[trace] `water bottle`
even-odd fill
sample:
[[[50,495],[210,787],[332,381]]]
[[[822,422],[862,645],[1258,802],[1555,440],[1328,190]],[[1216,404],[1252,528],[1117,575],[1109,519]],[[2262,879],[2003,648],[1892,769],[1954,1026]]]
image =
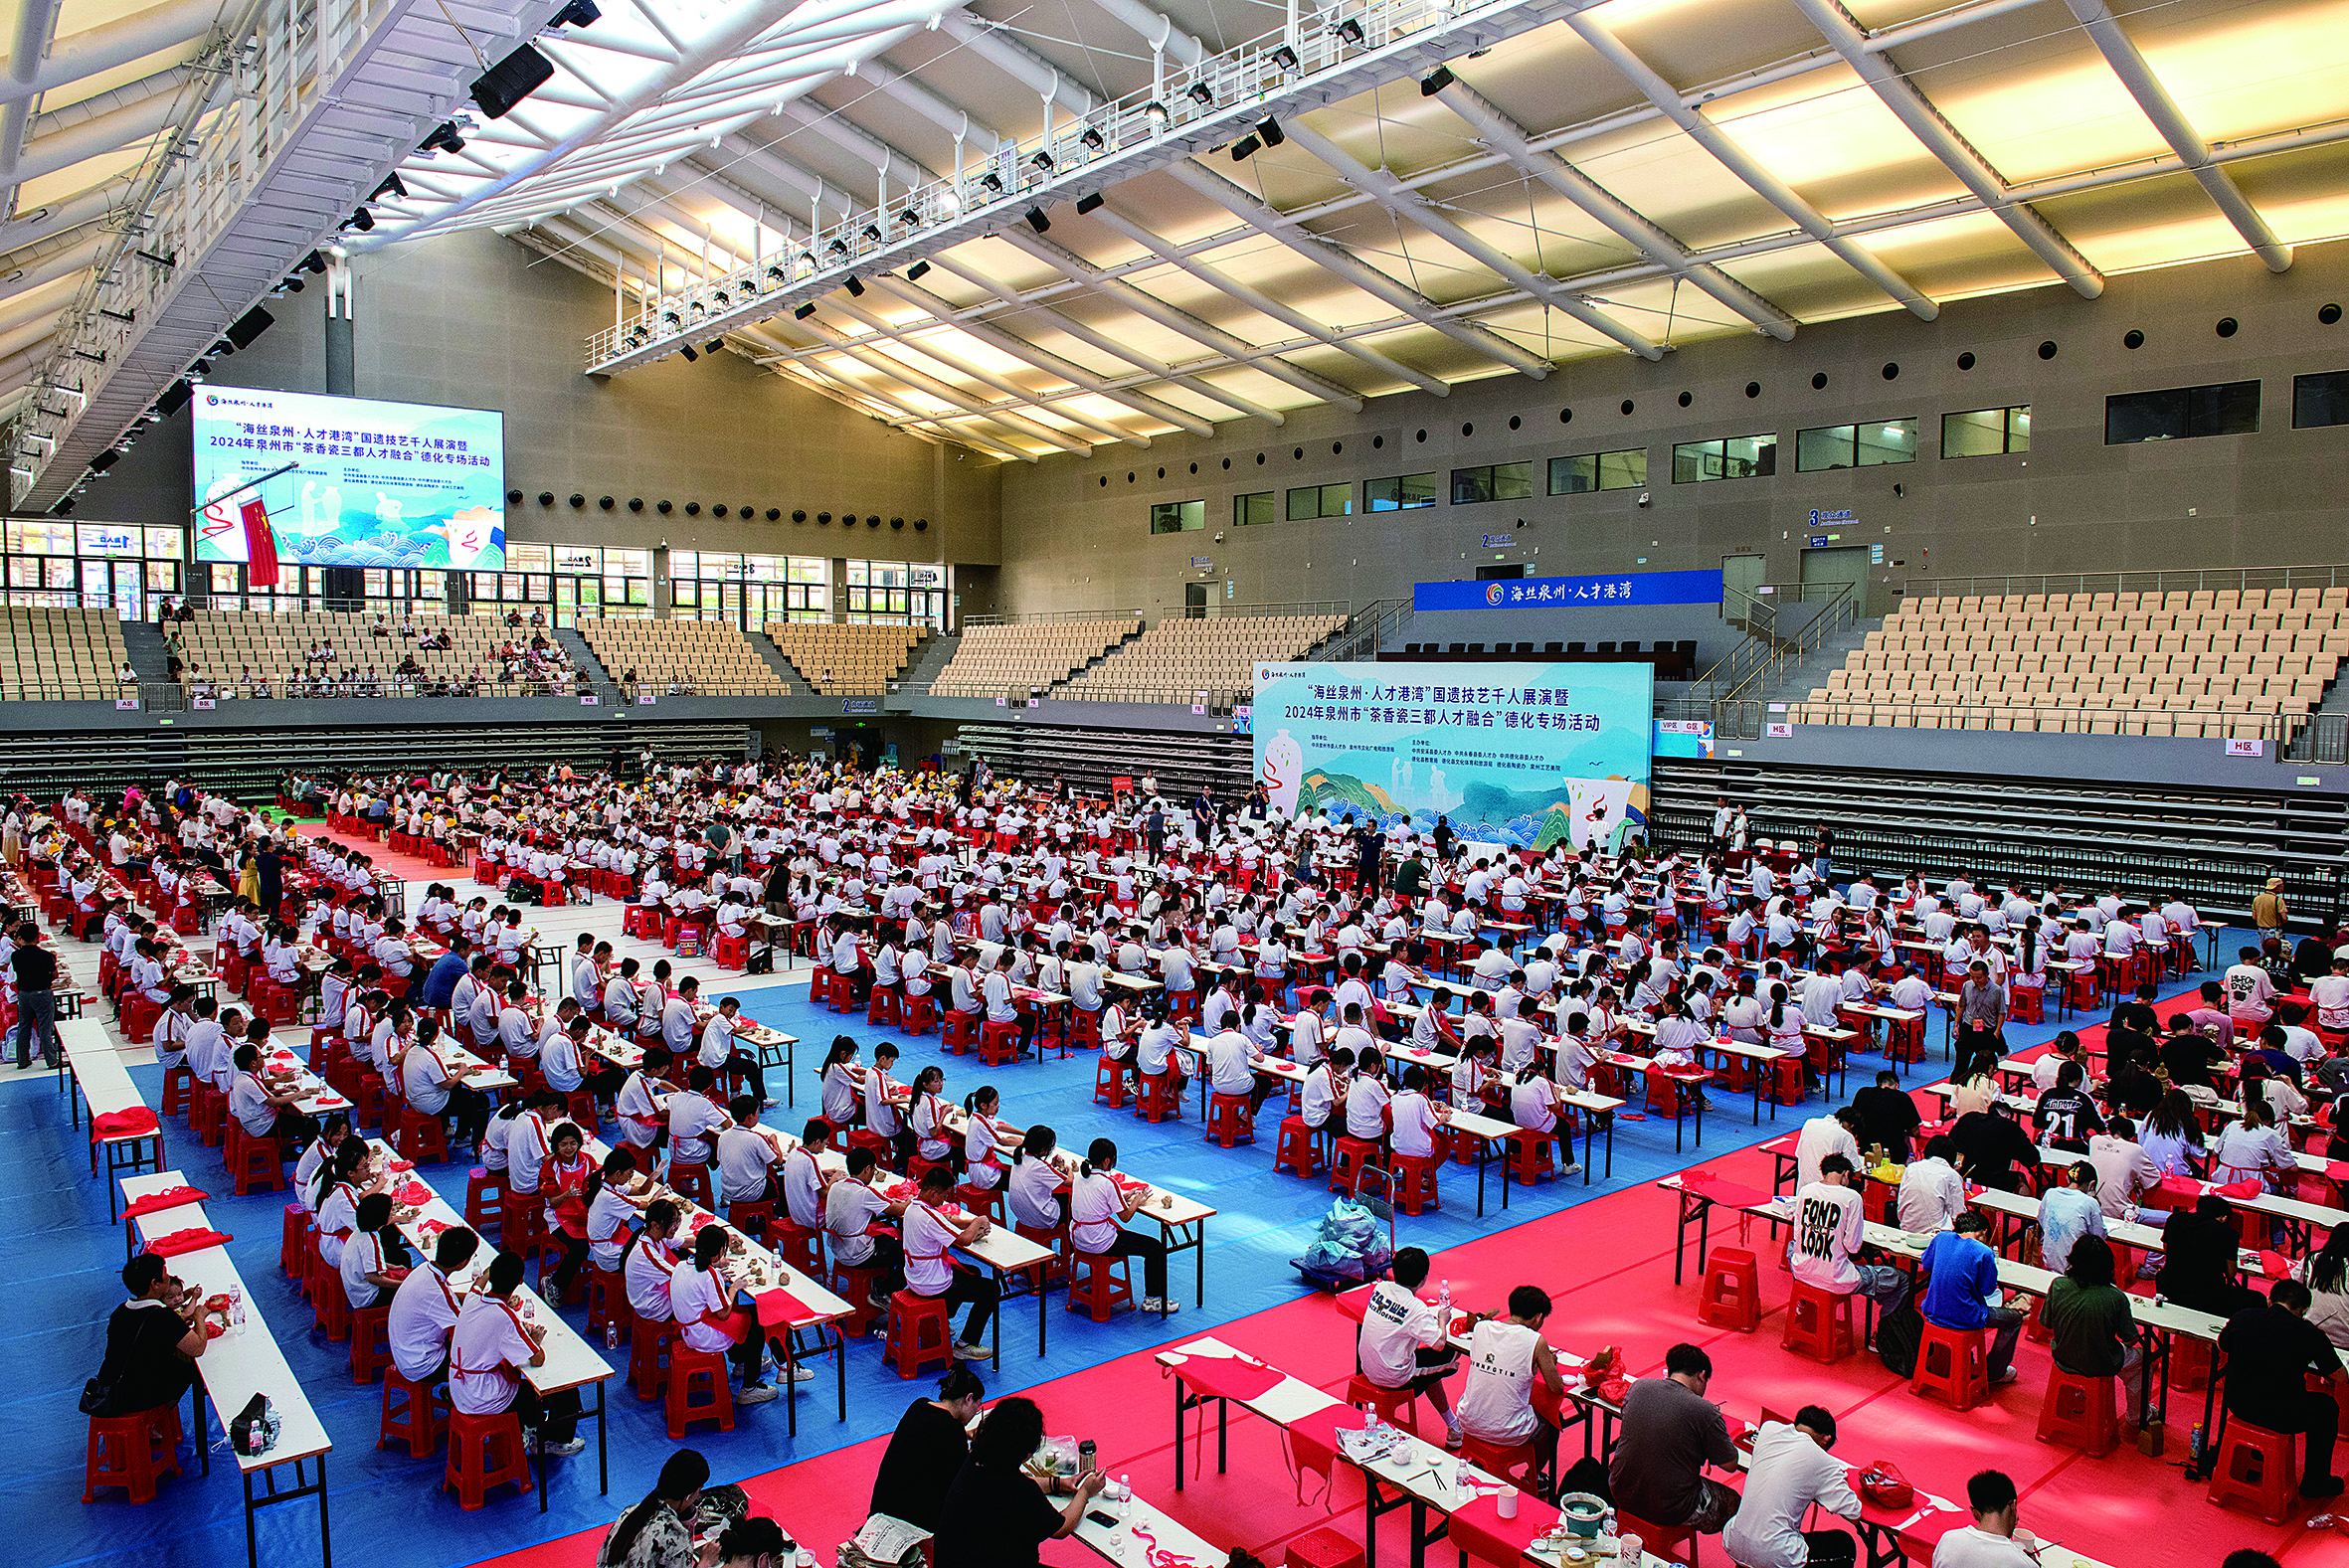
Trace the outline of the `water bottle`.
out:
[[[1448,1331],[1452,1320],[1452,1294],[1447,1280],[1440,1282],[1438,1301],[1440,1324]]]
[[[607,1322],[604,1334],[605,1347],[610,1350],[616,1350],[620,1342],[619,1333],[616,1320]]]
[[[2198,1424],[2190,1430],[2189,1443],[2190,1469],[2199,1469],[2205,1456],[2206,1441],[2206,1431],[2204,1425]]]
[[[1129,1476],[1121,1474],[1118,1483],[1117,1516],[1122,1520],[1129,1516],[1133,1494]]]

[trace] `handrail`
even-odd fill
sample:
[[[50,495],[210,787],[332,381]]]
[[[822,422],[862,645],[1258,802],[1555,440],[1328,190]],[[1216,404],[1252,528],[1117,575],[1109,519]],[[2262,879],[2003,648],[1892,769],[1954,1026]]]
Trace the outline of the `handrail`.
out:
[[[1786,668],[1801,661],[1824,645],[1826,638],[1858,620],[1859,603],[1850,583],[1832,585],[1835,591],[1825,599],[1823,610],[1789,639],[1778,638],[1773,628],[1765,643],[1760,639],[1740,646],[1757,646],[1763,648],[1719,701],[1730,702],[1745,696],[1760,683],[1775,681]]]
[[[1161,603],[1160,621],[1186,619],[1211,619],[1256,615],[1350,615],[1354,608],[1350,600],[1333,600],[1279,603],[1240,604],[1211,600],[1201,608]]]
[[[2158,570],[2059,575],[2019,575],[1913,578],[1904,579],[1901,589],[1904,598],[2031,597],[2037,596],[2240,591],[2349,588],[2349,565],[2304,565],[2260,568]]]
[[[960,618],[962,627],[1098,620],[1117,621],[1145,618],[1147,612],[1142,607],[1130,609],[1061,610],[1006,613],[967,614]]]
[[[1701,703],[1687,701],[1687,712],[1667,712],[1661,703],[1657,717],[1712,718],[1717,739],[1762,739],[1766,723],[1797,723],[1826,729],[1843,728],[1793,717],[1797,709],[1841,708],[1863,717],[1857,728],[1910,728],[2002,733],[2120,735],[2125,724],[2137,724],[2140,737],[2152,725],[2191,720],[2206,728],[2215,722],[2224,727],[2223,739],[2259,740],[2265,746],[2287,746],[2309,715],[2200,709],[2117,708],[2035,708],[1996,703],[1899,702],[1879,700],[1771,702],[1757,696]],[[1921,724],[1922,719],[1954,721]],[[2006,731],[1995,729],[2003,718]]]
[[[1415,613],[1413,602],[1407,598],[1375,600],[1354,613],[1346,626],[1314,650],[1309,650],[1302,661],[1310,663],[1357,660],[1374,657],[1386,638],[1398,634],[1410,621]]]

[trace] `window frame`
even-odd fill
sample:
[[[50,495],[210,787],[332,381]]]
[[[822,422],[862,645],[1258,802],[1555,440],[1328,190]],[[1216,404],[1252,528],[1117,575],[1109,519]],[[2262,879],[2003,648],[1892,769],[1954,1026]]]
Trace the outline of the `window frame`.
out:
[[[1774,431],[1695,441],[1673,443],[1673,480],[1675,484],[1750,479],[1775,476],[1777,472],[1776,453],[1779,442]],[[1757,448],[1752,456],[1735,459],[1753,464],[1750,472],[1729,472],[1731,457],[1727,449],[1732,442],[1752,442]],[[1700,467],[1708,457],[1718,463],[1720,471],[1710,473],[1699,471],[1683,478],[1683,452],[1695,453]]]
[[[2262,381],[2255,379],[2107,395],[2103,443],[2108,446],[2259,434],[2263,400]],[[2183,428],[2173,433],[2165,432],[2115,438],[2114,416],[2130,408],[2157,413],[2153,400],[2176,398]],[[2196,424],[2213,424],[2229,416],[2228,394],[2240,394],[2245,387],[2251,390],[2250,424],[2245,427],[2196,429]]]
[[[1486,504],[1497,501],[1534,499],[1532,458],[1452,469],[1450,473],[1450,505]],[[1515,493],[1502,493],[1504,472],[1518,469],[1514,480],[1523,487]]]
[[[1204,497],[1196,499],[1174,502],[1151,503],[1149,518],[1152,536],[1176,534],[1204,530]],[[1172,515],[1175,526],[1161,527],[1162,513]]]
[[[1437,489],[1437,470],[1384,476],[1363,480],[1363,513],[1368,514],[1377,512],[1419,509],[1436,506],[1439,493]],[[1414,480],[1425,480],[1425,496],[1415,499],[1405,498],[1402,486]],[[1375,491],[1379,486],[1394,486],[1394,499],[1381,504]]]
[[[1266,526],[1278,520],[1276,504],[1278,491],[1237,493],[1233,498],[1233,527]],[[1247,516],[1248,503],[1262,501],[1264,516],[1256,518]]]

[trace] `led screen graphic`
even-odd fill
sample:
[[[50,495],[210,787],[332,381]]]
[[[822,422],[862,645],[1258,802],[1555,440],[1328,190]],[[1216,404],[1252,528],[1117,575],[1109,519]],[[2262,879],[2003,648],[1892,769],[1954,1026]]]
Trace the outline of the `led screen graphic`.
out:
[[[488,411],[240,388],[199,387],[193,399],[193,493],[201,510],[196,561],[245,563],[252,588],[272,586],[284,565],[499,571],[505,561],[501,413]]]

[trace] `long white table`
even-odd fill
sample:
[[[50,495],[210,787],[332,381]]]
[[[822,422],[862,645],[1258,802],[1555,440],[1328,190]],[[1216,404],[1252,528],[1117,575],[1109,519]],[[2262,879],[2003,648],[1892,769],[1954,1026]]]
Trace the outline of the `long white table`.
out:
[[[60,1019],[56,1025],[64,1051],[63,1061],[76,1095],[69,1100],[73,1124],[79,1128],[81,1111],[86,1107],[90,1119],[89,1145],[91,1176],[98,1176],[99,1148],[105,1149],[105,1178],[110,1224],[118,1219],[117,1180],[140,1170],[161,1171],[165,1155],[160,1117],[154,1129],[141,1132],[102,1133],[93,1125],[99,1116],[148,1108],[123,1066],[118,1052],[97,1021],[84,1018]]]
[[[274,1444],[262,1454],[237,1456],[243,1481],[249,1568],[259,1568],[255,1518],[260,1508],[312,1495],[318,1499],[322,1568],[332,1568],[325,1461],[333,1445],[264,1318],[257,1331],[235,1329],[212,1340],[196,1364],[197,1386],[209,1398],[224,1433],[257,1395],[266,1397],[280,1423]],[[216,1246],[183,1253],[167,1261],[169,1269],[190,1288],[211,1296],[243,1297],[247,1314],[260,1317],[258,1301],[242,1280],[226,1249]],[[151,1211],[131,1221],[143,1243],[183,1231],[211,1228],[203,1204],[197,1202]],[[188,1184],[179,1171],[123,1177],[119,1186],[126,1201]],[[190,1428],[207,1476],[210,1468],[209,1431],[198,1406]],[[291,1487],[279,1487],[275,1471],[286,1464],[294,1468]]]

